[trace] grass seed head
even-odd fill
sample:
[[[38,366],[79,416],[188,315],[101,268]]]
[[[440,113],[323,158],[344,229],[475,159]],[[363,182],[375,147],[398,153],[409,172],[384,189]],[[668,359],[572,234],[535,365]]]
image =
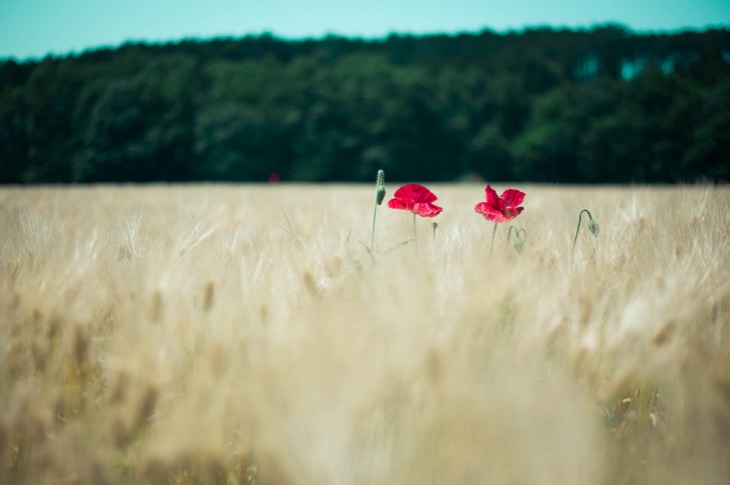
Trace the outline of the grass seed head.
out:
[[[151,321],[155,323],[159,323],[163,316],[164,307],[162,295],[160,291],[156,289],[152,296],[152,300],[150,304],[150,317]]]
[[[311,296],[315,298],[319,296],[320,290],[316,282],[314,277],[311,272],[308,271],[304,273],[303,278],[305,285],[305,287]]]
[[[131,384],[131,381],[128,373],[124,371],[119,371],[116,375],[111,386],[108,399],[110,404],[117,406],[126,403],[127,398]]]
[[[88,358],[89,344],[89,338],[85,329],[82,325],[78,324],[74,328],[74,333],[73,354],[76,361],[79,364],[83,362]]]
[[[206,312],[210,311],[213,305],[214,301],[214,297],[215,287],[213,281],[208,281],[205,286],[204,290],[203,299],[203,310]]]
[[[1,417],[0,420],[0,464],[5,465],[5,460],[6,454],[10,440],[10,432],[9,427]],[[0,471],[0,477],[2,477],[4,472]]]
[[[152,417],[156,409],[159,398],[159,388],[155,384],[150,383],[146,384],[138,401],[134,419],[134,426],[135,430],[140,430],[145,427]]]

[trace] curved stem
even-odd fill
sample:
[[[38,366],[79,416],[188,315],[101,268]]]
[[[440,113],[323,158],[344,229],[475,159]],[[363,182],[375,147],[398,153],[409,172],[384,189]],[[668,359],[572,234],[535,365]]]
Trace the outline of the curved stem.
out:
[[[574,239],[572,247],[572,251],[574,250],[579,232],[581,224],[582,219],[582,215],[584,212],[588,214],[589,219],[593,219],[592,215],[588,209],[582,209],[579,213],[579,218],[577,228]]]
[[[373,219],[371,237],[371,241],[370,252],[372,257],[374,258],[374,243],[375,231],[376,219],[377,209],[378,205],[376,200],[374,207]]]
[[[509,226],[509,231],[507,231],[507,243],[509,243],[509,238],[513,237],[512,236],[512,229],[518,230],[517,229],[517,228],[511,224]]]
[[[511,238],[511,235],[514,228],[515,232],[515,233],[518,237],[519,235],[519,229],[515,226],[511,224],[509,227],[509,229],[507,237],[507,243],[509,243]]]
[[[494,224],[494,228],[491,241],[489,257],[490,255],[490,258],[493,250],[494,242],[496,234],[498,223],[495,222]]]

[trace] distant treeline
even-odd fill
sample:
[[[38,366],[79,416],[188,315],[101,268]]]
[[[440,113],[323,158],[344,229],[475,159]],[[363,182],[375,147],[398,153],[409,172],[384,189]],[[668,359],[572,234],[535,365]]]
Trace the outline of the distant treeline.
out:
[[[587,30],[536,29],[504,34],[487,31],[476,34],[413,36],[393,35],[379,41],[331,37],[290,42],[267,35],[158,45],[134,44],[39,61],[0,60],[0,184],[183,181],[266,181],[272,173],[284,181],[371,181],[380,167],[391,181],[451,181],[476,175],[490,181],[528,181],[582,183],[721,181],[730,180],[730,30],[641,35],[612,24]]]

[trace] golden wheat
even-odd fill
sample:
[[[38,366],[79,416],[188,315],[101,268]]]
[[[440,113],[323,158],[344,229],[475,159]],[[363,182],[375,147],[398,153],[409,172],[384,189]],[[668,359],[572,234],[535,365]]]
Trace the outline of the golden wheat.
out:
[[[444,209],[435,236],[429,220],[417,220],[418,244],[400,244],[413,236],[410,214],[379,208],[375,259],[368,254],[374,193],[370,186],[212,186],[178,187],[2,188],[0,195],[0,483],[456,484],[721,484],[730,478],[730,191],[726,187],[618,188],[518,187],[527,193],[524,213],[513,222],[527,231],[522,253],[506,244],[507,224],[499,228],[493,254],[489,256],[492,226],[472,210],[483,197],[483,186],[431,186]],[[578,212],[588,207],[602,229],[597,239],[584,227],[571,253]]]

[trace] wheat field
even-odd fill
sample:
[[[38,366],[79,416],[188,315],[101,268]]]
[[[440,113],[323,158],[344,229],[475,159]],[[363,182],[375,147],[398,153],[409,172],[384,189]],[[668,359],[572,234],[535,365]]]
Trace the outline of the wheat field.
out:
[[[484,198],[483,185],[430,185],[444,211],[436,219],[416,219],[417,241],[410,213],[378,207],[374,256],[369,253],[375,186],[242,185],[50,187],[0,188],[0,483],[63,484],[201,483],[277,485],[310,484],[503,484],[507,485],[730,484],[730,188],[719,186],[589,188],[515,185],[527,194],[524,212],[512,222],[527,231],[522,253],[507,242],[508,223],[499,226],[491,256],[492,225],[472,210]],[[579,210],[588,208],[601,226],[598,238],[583,228],[571,252]]]

